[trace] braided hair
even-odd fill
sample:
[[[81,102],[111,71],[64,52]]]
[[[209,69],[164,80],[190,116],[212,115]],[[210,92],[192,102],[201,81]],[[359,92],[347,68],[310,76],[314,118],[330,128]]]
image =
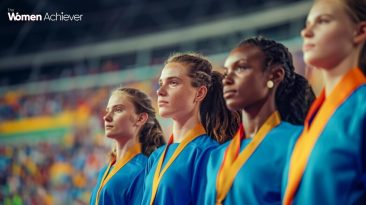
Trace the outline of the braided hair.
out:
[[[272,40],[260,36],[258,37],[248,38],[239,43],[238,47],[249,44],[257,47],[261,49],[265,57],[263,64],[264,70],[272,69],[275,66],[280,65],[284,70],[285,74],[283,79],[278,86],[275,96],[275,102],[282,119],[293,124],[303,124],[308,110],[315,98],[314,92],[306,79],[302,76],[296,73],[292,60],[292,56],[287,47],[282,44]]]
[[[165,64],[174,62],[178,63],[182,63],[188,66],[188,75],[191,79],[191,85],[196,88],[202,86],[206,86],[208,90],[206,95],[200,106],[200,116],[201,122],[205,129],[208,135],[220,143],[223,143],[231,139],[239,127],[240,121],[240,113],[231,111],[227,108],[223,96],[223,86],[222,82],[223,76],[220,72],[212,71],[212,65],[206,58],[199,54],[195,53],[178,53],[169,57]]]

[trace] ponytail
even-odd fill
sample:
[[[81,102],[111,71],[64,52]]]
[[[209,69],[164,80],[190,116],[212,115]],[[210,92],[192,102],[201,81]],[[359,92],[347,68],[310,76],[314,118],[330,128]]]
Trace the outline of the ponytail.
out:
[[[201,105],[200,110],[200,115],[201,121],[208,135],[212,136],[216,140],[220,143],[223,143],[229,140],[233,137],[239,126],[240,122],[240,113],[230,111],[226,106],[225,101],[223,97],[223,85],[222,83],[223,75],[216,71],[213,71],[211,77],[211,83],[208,89],[207,94]]]
[[[164,144],[162,129],[159,123],[155,117],[154,117],[151,122],[146,122],[146,124],[142,127],[140,132],[139,135],[139,140],[142,145],[142,152],[147,156],[148,156],[155,150],[160,146]]]
[[[302,76],[294,72],[293,73],[293,78],[286,74],[284,80],[280,83],[276,93],[275,101],[276,101],[277,108],[283,120],[295,124],[301,125],[304,123],[308,110],[315,98],[313,91],[307,80]]]

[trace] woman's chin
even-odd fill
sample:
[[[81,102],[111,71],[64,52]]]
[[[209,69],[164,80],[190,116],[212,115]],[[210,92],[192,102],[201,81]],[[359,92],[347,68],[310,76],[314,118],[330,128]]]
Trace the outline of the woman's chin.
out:
[[[236,101],[228,100],[227,99],[226,104],[227,108],[231,111],[236,111],[240,110],[240,106],[236,103],[234,102]]]
[[[159,115],[163,118],[169,118],[172,116],[167,112],[163,111],[159,111]]]

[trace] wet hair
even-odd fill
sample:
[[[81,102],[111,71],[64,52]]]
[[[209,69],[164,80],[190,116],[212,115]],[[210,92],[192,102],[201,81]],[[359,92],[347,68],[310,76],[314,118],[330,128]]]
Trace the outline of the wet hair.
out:
[[[163,132],[160,124],[156,118],[155,110],[152,105],[151,99],[143,92],[135,88],[131,88],[119,87],[111,93],[113,94],[118,93],[126,96],[130,100],[134,106],[136,114],[146,113],[148,114],[148,118],[145,124],[141,128],[138,134],[142,152],[144,155],[148,156],[155,150],[159,147],[164,144]],[[116,159],[116,152],[115,147],[110,154],[110,157],[112,161]]]
[[[339,1],[344,7],[346,12],[352,21],[357,24],[363,21],[366,21],[366,0],[339,0]],[[366,75],[366,43],[364,43],[360,54],[359,65],[364,74]]]
[[[258,37],[248,38],[239,43],[238,47],[249,44],[258,47],[262,51],[265,57],[263,64],[264,71],[271,69],[275,66],[281,66],[284,70],[284,78],[278,86],[275,96],[275,102],[282,119],[293,124],[303,124],[306,117],[307,112],[315,98],[314,92],[306,79],[302,76],[296,73],[293,65],[292,56],[287,47],[278,42],[260,36]]]
[[[205,129],[208,135],[220,143],[223,143],[229,140],[233,137],[239,126],[240,122],[240,112],[231,111],[227,108],[223,96],[223,86],[222,82],[223,76],[221,73],[212,70],[212,64],[206,58],[199,54],[195,53],[178,53],[169,57],[165,64],[170,63],[181,63],[188,66],[188,75],[191,79],[191,85],[196,88],[202,86],[206,86],[208,90],[206,95],[200,106],[200,116],[201,122]]]

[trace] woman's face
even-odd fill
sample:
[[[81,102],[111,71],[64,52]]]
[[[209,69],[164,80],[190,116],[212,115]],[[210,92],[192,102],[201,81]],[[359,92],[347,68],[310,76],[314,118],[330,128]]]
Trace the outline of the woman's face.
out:
[[[157,92],[158,98],[158,107],[159,113],[162,117],[167,118],[179,119],[185,117],[194,115],[194,109],[197,105],[198,102],[195,102],[196,92],[197,94],[197,88],[194,88],[191,84],[191,79],[188,75],[188,66],[182,63],[173,62],[165,65],[163,69],[160,77],[159,82],[160,87]]]
[[[347,14],[345,9],[339,1],[329,0],[318,0],[312,7],[307,18],[306,27],[302,30],[301,34],[303,38],[303,46],[304,60],[307,64],[312,66],[326,69],[330,69],[336,66],[349,55],[354,48],[353,37],[354,39],[355,25]]]
[[[138,127],[136,123],[138,118],[134,106],[128,97],[122,93],[114,92],[111,96],[108,103],[105,116],[103,117],[105,125],[105,135],[109,138],[117,139],[120,138],[131,138],[136,136],[138,131]]]
[[[226,77],[222,80],[224,85],[223,92],[227,107],[231,110],[236,110],[247,109],[258,105],[266,100],[266,96],[268,96],[269,90],[266,85],[269,78],[269,72],[264,70],[264,55],[260,48],[249,44],[245,44],[231,51],[225,62],[225,73]]]

